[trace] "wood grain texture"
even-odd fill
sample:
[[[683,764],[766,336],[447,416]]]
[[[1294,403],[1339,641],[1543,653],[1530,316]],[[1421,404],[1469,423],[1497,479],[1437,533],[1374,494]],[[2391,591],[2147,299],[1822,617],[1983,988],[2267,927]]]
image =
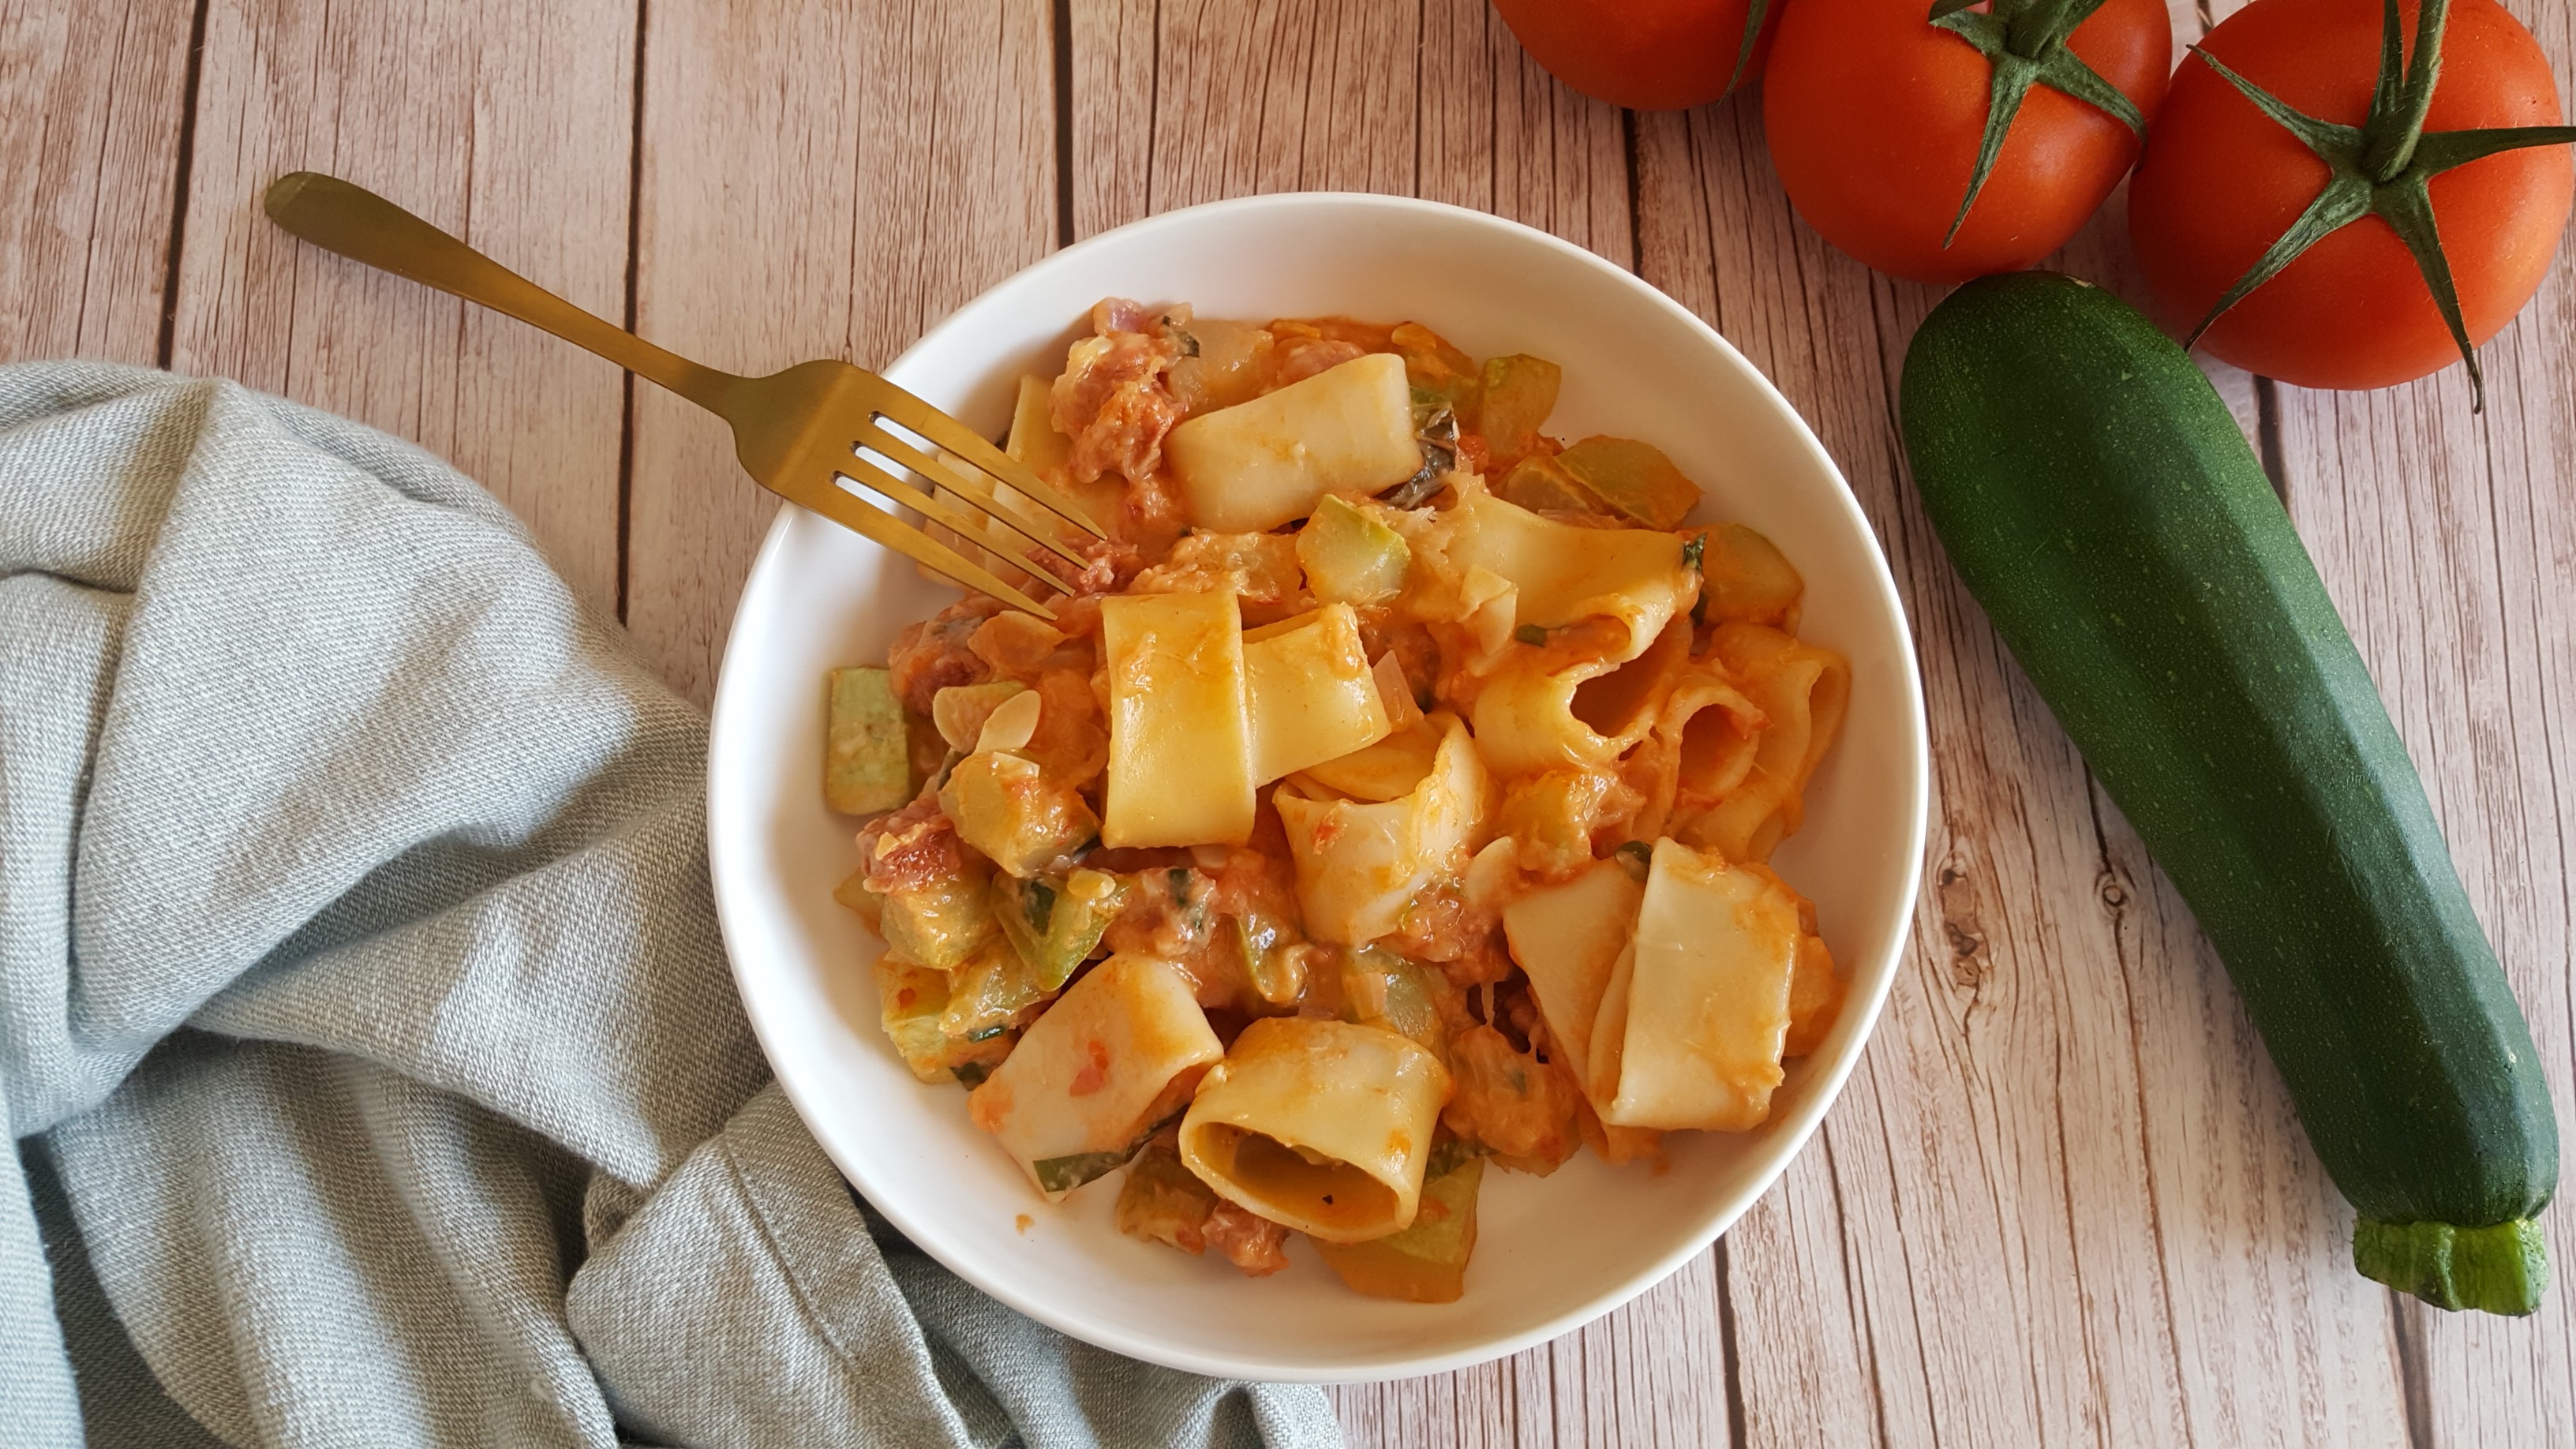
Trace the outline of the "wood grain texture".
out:
[[[0,361],[75,355],[149,365],[156,361],[182,125],[187,49],[194,7],[189,0],[135,0],[70,7],[53,0],[7,0],[0,4],[0,114],[8,128],[0,150]]]
[[[2324,1178],[2219,962],[1953,576],[1912,497],[1893,418],[1904,345],[1935,294],[1867,274],[1796,221],[1770,172],[1756,103],[1633,116],[1572,94],[1531,64],[1479,0],[585,0],[329,5],[323,0],[126,0],[83,7],[0,0],[0,358],[77,353],[151,361],[165,324],[175,366],[234,376],[413,436],[495,486],[594,601],[624,600],[635,639],[677,688],[706,699],[735,593],[775,504],[740,474],[720,423],[611,370],[526,329],[291,244],[257,215],[258,190],[280,170],[321,166],[373,185],[575,300],[717,365],[763,372],[817,354],[881,364],[956,304],[1058,243],[1172,207],[1252,192],[1329,187],[1420,194],[1525,220],[1638,270],[1725,332],[1791,398],[1841,464],[1894,566],[1924,665],[1937,794],[1915,939],[1877,1036],[1816,1141],[1718,1247],[1622,1311],[1541,1348],[1460,1374],[1334,1390],[1354,1444],[2550,1444],[2576,1434],[2576,1302],[2563,1285],[2530,1322],[2441,1314],[2351,1274],[2348,1209]],[[2532,309],[2486,349],[2490,408],[2474,416],[2458,374],[2372,395],[2311,394],[2208,366],[2266,461],[2386,697],[2531,1021],[2563,1122],[2576,1122],[2576,897],[2567,885],[2576,808],[2576,280],[2562,260]],[[2059,263],[2134,297],[2117,202]],[[2573,82],[2576,0],[2508,0]],[[2545,1218],[2563,1273],[2576,1242],[2563,1209]],[[190,106],[188,41],[201,14],[204,45]],[[2177,38],[2199,35],[2204,13],[2175,4]]]
[[[807,0],[652,0],[647,13],[637,245],[636,327],[643,335],[716,367],[765,374],[818,355],[882,366],[945,313],[1051,248],[1057,236],[1049,11],[1044,0],[927,0],[857,7]],[[644,655],[682,692],[704,704],[711,696],[732,605],[777,502],[742,473],[722,422],[655,388],[635,392],[627,623]]]
[[[1373,0],[1071,0],[1071,133],[1073,232],[1076,238],[1175,207],[1263,192],[1328,189],[1411,193],[1417,150],[1416,90],[1422,19],[1416,7]]]
[[[512,505],[577,592],[603,611],[615,607],[623,373],[518,323],[302,245],[267,221],[259,200],[273,177],[299,168],[329,171],[373,188],[578,304],[617,318],[624,307],[635,0],[480,1],[411,0],[335,8],[324,0],[210,0],[170,360],[177,370],[224,375],[383,428],[448,458]]]

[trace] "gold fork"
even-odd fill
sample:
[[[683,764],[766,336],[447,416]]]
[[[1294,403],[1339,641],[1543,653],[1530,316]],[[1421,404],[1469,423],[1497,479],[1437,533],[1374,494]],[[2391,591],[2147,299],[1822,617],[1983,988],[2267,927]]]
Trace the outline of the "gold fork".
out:
[[[266,192],[266,212],[284,229],[325,249],[515,317],[652,380],[723,418],[733,429],[739,460],[760,485],[966,586],[1050,620],[1053,612],[972,559],[859,497],[841,482],[846,478],[1005,555],[1007,543],[984,522],[988,518],[1081,569],[1086,559],[1060,541],[1058,528],[1019,508],[992,485],[997,482],[1094,538],[1103,533],[1080,509],[978,433],[874,373],[845,362],[817,358],[765,377],[738,376],[696,364],[629,334],[533,284],[402,208],[345,180],[310,171],[281,176]],[[1070,593],[1070,586],[1043,567],[1028,568],[1031,580]],[[902,469],[933,483],[936,493],[903,481]],[[934,452],[969,466],[950,468]]]

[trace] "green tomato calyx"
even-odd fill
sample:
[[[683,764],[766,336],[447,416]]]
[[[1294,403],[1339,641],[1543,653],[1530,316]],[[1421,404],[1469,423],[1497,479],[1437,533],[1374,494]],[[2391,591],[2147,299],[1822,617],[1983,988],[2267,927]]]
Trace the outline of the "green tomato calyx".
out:
[[[1769,0],[1749,0],[1747,16],[1735,64],[1726,87],[1720,94],[1720,99],[1733,94],[1743,82],[1765,21]]]
[[[2422,0],[2410,64],[2397,0],[2383,0],[2383,34],[2379,69],[2368,116],[2359,128],[2325,121],[2298,111],[2195,45],[2192,52],[2274,122],[2286,129],[2330,168],[2329,178],[2309,206],[2215,304],[2184,341],[2190,347],[2215,321],[2324,237],[2367,216],[2380,216],[2406,245],[2468,369],[2475,411],[2483,412],[2483,378],[2440,238],[2429,190],[2431,178],[2476,160],[2515,149],[2576,142],[2576,126],[2512,127],[2426,132],[2423,127],[2439,77],[2449,0]]]
[[[2032,85],[2047,85],[2122,122],[2143,145],[2146,121],[2132,101],[2067,47],[2067,38],[2107,0],[1995,0],[1987,13],[1969,9],[1977,0],[1936,0],[1929,13],[1929,23],[1959,36],[1988,60],[1992,70],[1988,112],[1975,165],[1958,213],[1942,243],[1945,249],[1955,240],[1998,157],[2003,144]]]

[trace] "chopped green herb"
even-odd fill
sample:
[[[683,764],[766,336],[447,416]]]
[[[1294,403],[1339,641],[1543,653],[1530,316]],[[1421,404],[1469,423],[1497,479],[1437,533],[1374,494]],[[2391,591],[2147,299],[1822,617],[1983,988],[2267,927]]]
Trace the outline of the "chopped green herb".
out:
[[[1614,853],[1633,878],[1641,883],[1646,880],[1651,869],[1652,847],[1647,842],[1631,840],[1618,846]]]
[[[1487,1155],[1493,1150],[1488,1146],[1474,1140],[1451,1136],[1436,1142],[1426,1160],[1424,1179],[1426,1183],[1446,1176],[1474,1158]]]
[[[996,1024],[968,1033],[964,1039],[970,1042],[980,1043],[1000,1036],[1009,1029],[1007,1022]]]
[[[1681,554],[1681,560],[1684,566],[1697,571],[1702,571],[1707,538],[1704,532],[1694,536],[1684,544]]]
[[[970,1089],[981,1085],[990,1075],[990,1068],[981,1062],[969,1062],[954,1068],[954,1076],[960,1084]]]
[[[1039,987],[1051,991],[1060,987],[1098,944],[1106,927],[1124,905],[1128,887],[1109,873],[1078,867],[1060,879],[1017,881],[997,875],[993,885],[1001,927]]]
[[[1520,625],[1514,631],[1514,637],[1518,642],[1537,647],[1543,647],[1547,641],[1547,631],[1539,626],[1533,625]]]

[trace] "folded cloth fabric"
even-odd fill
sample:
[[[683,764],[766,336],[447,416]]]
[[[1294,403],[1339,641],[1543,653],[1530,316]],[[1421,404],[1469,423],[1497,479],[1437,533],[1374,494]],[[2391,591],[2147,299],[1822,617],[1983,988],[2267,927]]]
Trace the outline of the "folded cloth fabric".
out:
[[[504,508],[450,467],[399,440],[232,385],[91,363],[0,367],[0,1111],[19,1150],[0,1153],[0,1438],[19,1446],[210,1442],[313,1445],[1336,1444],[1339,1435],[1318,1391],[1198,1380],[1074,1344],[975,1293],[869,1217],[775,1090],[733,994],[712,912],[703,847],[704,720],[634,663],[615,631],[578,606]]]

